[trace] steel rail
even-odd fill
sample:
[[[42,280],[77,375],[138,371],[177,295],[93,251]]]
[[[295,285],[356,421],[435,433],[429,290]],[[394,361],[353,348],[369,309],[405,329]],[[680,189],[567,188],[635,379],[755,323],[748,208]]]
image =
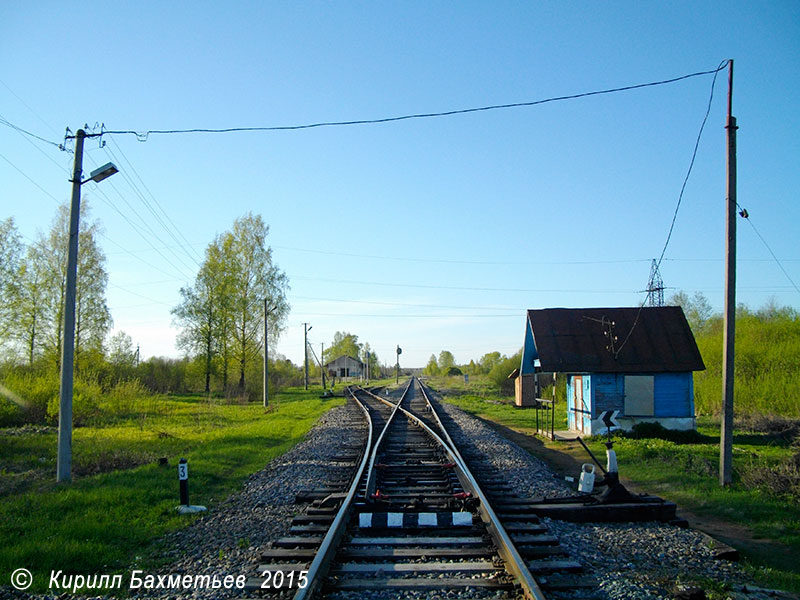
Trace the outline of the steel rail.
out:
[[[307,585],[303,588],[298,588],[294,596],[294,600],[304,600],[312,597],[320,586],[337,549],[339,542],[345,531],[350,515],[350,507],[357,491],[370,455],[370,449],[372,445],[373,429],[372,419],[367,408],[357,398],[352,389],[348,388],[348,392],[364,413],[368,427],[368,435],[364,453],[345,500],[337,513],[316,554],[314,559],[309,567],[307,575]]]
[[[320,587],[338,548],[340,542],[346,531],[352,513],[353,503],[368,463],[372,472],[377,449],[400,404],[410,388],[410,382],[383,428],[375,444],[372,444],[373,432],[373,424],[369,411],[362,402],[358,400],[354,391],[348,387],[348,392],[364,413],[368,424],[368,437],[365,451],[358,469],[346,496],[320,546],[308,570],[306,577],[308,584],[303,588],[299,588],[293,596],[294,600],[304,600],[312,598],[314,594]],[[388,404],[394,405],[390,402],[380,399]]]
[[[461,465],[465,478],[461,485],[480,500],[479,509],[482,519],[486,525],[498,549],[499,554],[506,564],[506,568],[516,577],[522,588],[525,597],[531,600],[545,600],[545,596],[533,577],[527,565],[522,557],[494,511],[488,499],[469,470],[466,463],[444,427],[421,382],[417,380],[421,391],[429,407],[431,412],[447,440],[449,447],[457,458],[456,464]],[[414,417],[417,422],[430,431],[428,427],[420,420]]]
[[[367,484],[365,488],[364,500],[368,500],[371,494],[375,492],[376,471],[374,468],[378,451],[383,441],[384,436],[395,416],[403,401],[411,388],[412,380],[409,383],[401,396],[400,400],[395,404],[361,388],[365,392],[369,395],[389,405],[394,407],[392,412],[375,444],[373,445],[369,466]]]

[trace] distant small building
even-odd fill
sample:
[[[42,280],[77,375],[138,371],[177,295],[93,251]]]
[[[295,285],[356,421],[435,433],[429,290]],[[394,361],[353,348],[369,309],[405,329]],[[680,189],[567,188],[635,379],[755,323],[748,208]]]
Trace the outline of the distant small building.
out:
[[[364,373],[364,363],[359,360],[348,355],[342,355],[331,361],[326,364],[325,368],[328,372],[332,372],[335,376],[340,378],[361,377]]]
[[[693,372],[706,369],[682,309],[675,307],[556,309],[529,310],[519,378],[520,401],[530,401],[533,382],[539,372],[566,374],[568,422],[569,429],[590,435],[605,431],[606,427],[600,418],[605,411],[619,411],[617,420],[621,429],[629,430],[638,422],[659,422],[666,428],[686,430],[695,428]]]

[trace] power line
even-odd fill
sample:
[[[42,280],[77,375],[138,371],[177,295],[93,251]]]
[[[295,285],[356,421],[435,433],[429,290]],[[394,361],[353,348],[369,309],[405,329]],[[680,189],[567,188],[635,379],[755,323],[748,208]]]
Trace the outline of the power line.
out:
[[[400,307],[425,308],[437,308],[475,310],[492,310],[523,311],[526,309],[508,307],[478,306],[465,306],[443,305],[421,304],[373,301],[327,298],[312,297],[296,295],[290,297],[294,299],[343,303],[366,304],[374,305]]]
[[[354,253],[321,250],[277,245],[271,247],[278,249],[311,253],[324,255],[339,256],[354,258],[398,261],[403,262],[483,265],[493,266],[498,265],[586,265],[646,262],[651,259],[630,259],[583,261],[483,261],[452,259],[422,258],[392,256],[382,255],[369,255]]]
[[[637,293],[637,290],[600,290],[578,289],[544,289],[522,288],[501,288],[433,285],[406,283],[397,283],[333,279],[293,275],[293,279],[300,280],[317,281],[331,283],[339,283],[357,285],[368,285],[392,287],[433,289],[439,289],[463,291],[519,292],[556,293]]]
[[[5,81],[0,80],[0,83],[22,104],[36,117],[46,126],[55,133],[56,132],[52,125],[46,121],[29,105],[4,82]]]
[[[196,258],[201,258],[163,207],[158,201],[155,196],[146,184],[134,166],[125,154],[122,149],[112,137],[111,141],[136,177],[147,192],[155,205],[157,206],[163,215],[172,226],[174,230],[182,239],[186,245],[184,248],[161,220],[155,212],[151,209],[152,214],[157,218],[164,228],[186,253],[195,264],[199,264]],[[192,248],[192,250],[195,254],[195,258],[191,256],[186,249],[186,247]]]
[[[750,219],[749,214],[746,210],[741,208],[737,202],[737,206],[740,211],[740,216],[746,220],[767,249],[774,260],[780,269],[797,292],[800,293],[800,289],[791,278],[765,239],[758,230]]]
[[[0,124],[5,125],[25,135],[56,147],[61,150],[65,150],[63,144],[57,143],[37,135],[18,126],[10,122],[4,118],[0,118]]]
[[[124,168],[121,172],[123,179],[130,187],[157,221],[178,244],[180,243],[155,212],[128,173]],[[124,198],[115,185],[111,184],[113,189],[118,193],[123,200],[139,219],[150,234],[159,242],[164,245],[166,244],[139,212]],[[171,252],[175,259],[183,265],[191,273],[193,269],[192,265],[187,264],[177,252]],[[108,155],[118,163],[120,162],[112,152]],[[191,256],[189,260],[194,260]]]
[[[661,262],[665,254],[671,238],[679,209],[681,204],[688,181],[693,169],[702,135],[710,113],[718,73],[728,65],[729,61],[725,59],[714,72],[707,108],[698,133],[695,143],[689,166],[681,187],[678,199],[665,243],[659,258],[656,268],[660,267]]]
[[[364,317],[387,318],[508,318],[521,319],[520,314],[464,314],[367,314],[345,313],[320,313],[304,312],[303,314],[309,316],[349,317]]]
[[[0,158],[4,160],[12,167],[16,170],[24,177],[45,194],[55,201],[56,203],[60,204],[61,202],[29,176],[2,154],[0,154]]]
[[[147,141],[150,135],[193,134],[198,133],[221,133],[285,131],[291,131],[327,127],[337,127],[388,123],[409,120],[445,117],[480,112],[537,106],[544,104],[614,93],[670,84],[696,77],[713,74],[715,75],[728,64],[725,60],[719,67],[713,70],[697,72],[664,80],[553,97],[537,100],[434,112],[409,114],[382,118],[323,122],[295,125],[219,128],[205,128],[148,130],[141,132],[133,130],[108,130],[89,136],[112,135],[134,135],[141,141]],[[65,139],[71,139],[75,137],[67,135]]]
[[[702,135],[710,113],[718,73],[728,65],[730,61],[726,60],[721,62],[718,68],[713,71],[713,76],[708,103],[695,143],[689,166],[681,187],[678,199],[665,242],[658,260],[654,268],[658,270],[668,247],[687,184],[693,169]],[[647,303],[652,292],[648,291],[647,295],[640,305],[631,328],[618,348],[613,350],[614,358],[616,359],[630,338],[638,323],[642,310]]]

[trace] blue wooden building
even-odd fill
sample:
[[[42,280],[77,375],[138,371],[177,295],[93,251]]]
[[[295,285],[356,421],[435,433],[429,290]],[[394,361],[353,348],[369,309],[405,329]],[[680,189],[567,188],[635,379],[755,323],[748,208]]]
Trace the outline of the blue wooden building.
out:
[[[569,429],[591,435],[605,431],[605,424],[599,419],[604,411],[619,411],[617,419],[622,429],[629,429],[638,422],[659,422],[665,427],[673,429],[695,429],[693,372],[705,367],[691,331],[681,307],[664,307],[529,310],[520,373],[520,384],[524,387],[527,378],[531,385],[538,372],[566,374]]]

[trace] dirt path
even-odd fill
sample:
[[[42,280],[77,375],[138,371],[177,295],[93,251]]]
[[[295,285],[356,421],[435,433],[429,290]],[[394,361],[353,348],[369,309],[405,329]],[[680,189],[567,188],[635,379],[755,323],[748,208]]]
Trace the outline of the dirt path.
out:
[[[795,570],[797,561],[790,548],[782,544],[755,536],[749,528],[735,523],[707,516],[695,514],[678,504],[678,516],[688,521],[690,527],[701,531],[735,548],[744,554],[757,559],[762,559],[774,566],[789,570]],[[541,439],[522,430],[513,429],[486,419],[480,419],[502,435],[547,463],[560,478],[569,475],[577,478],[582,464],[592,461],[578,441],[562,441],[556,442],[558,449],[554,449],[554,443],[546,443]],[[621,475],[620,480],[633,493],[644,493],[648,491]],[[669,496],[668,491],[658,490],[656,494],[674,502]]]

